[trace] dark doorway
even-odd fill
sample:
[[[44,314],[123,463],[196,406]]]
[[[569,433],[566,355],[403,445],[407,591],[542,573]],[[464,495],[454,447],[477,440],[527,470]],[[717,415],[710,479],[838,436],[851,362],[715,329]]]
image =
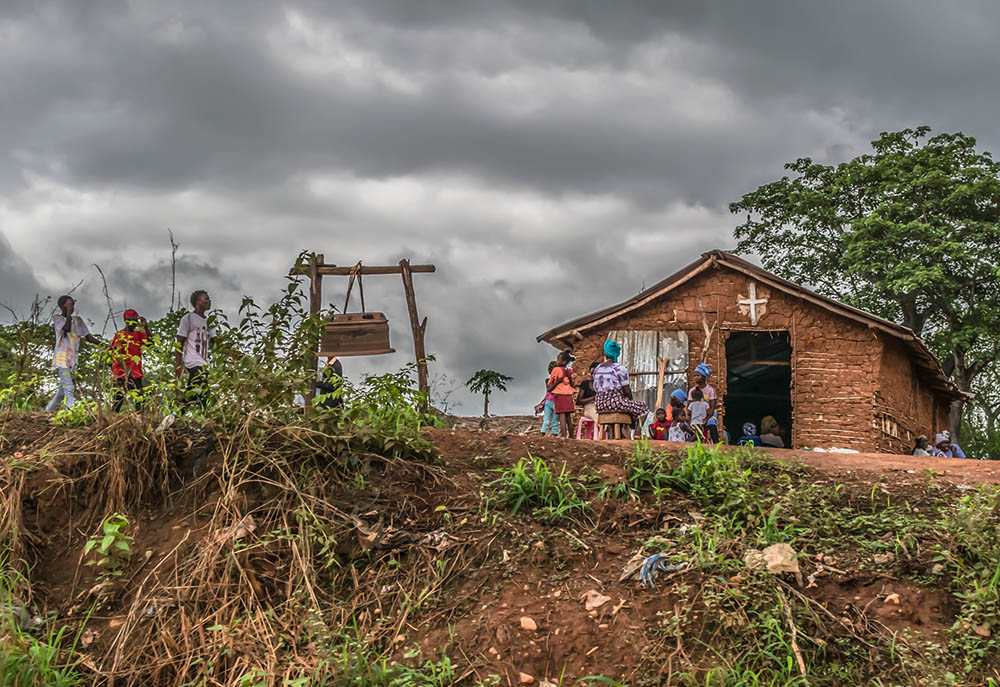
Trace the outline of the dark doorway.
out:
[[[775,417],[781,428],[780,434],[786,447],[791,447],[792,419],[791,388],[791,349],[788,331],[768,332],[732,332],[726,343],[727,376],[725,396],[723,400],[725,415],[724,424],[733,442],[741,436],[743,423],[752,422],[760,433],[761,418],[769,415]]]

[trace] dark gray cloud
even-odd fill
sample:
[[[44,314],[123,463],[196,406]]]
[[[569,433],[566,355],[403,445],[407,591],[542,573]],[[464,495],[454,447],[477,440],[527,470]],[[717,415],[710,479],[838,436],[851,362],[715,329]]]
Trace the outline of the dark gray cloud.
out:
[[[4,312],[0,314],[0,318],[6,319],[11,315],[5,308],[10,308],[19,317],[26,317],[30,315],[31,304],[36,295],[41,297],[45,290],[36,278],[34,273],[30,266],[14,252],[4,235],[0,232],[0,305],[4,306]]]
[[[177,289],[209,288],[218,304],[233,310],[244,292],[264,299],[282,287],[282,276],[301,249],[321,250],[330,262],[435,262],[438,274],[416,277],[420,306],[429,319],[428,348],[438,356],[437,370],[463,382],[480,366],[501,369],[519,380],[495,405],[504,412],[525,409],[537,401],[539,372],[553,352],[534,343],[534,335],[561,321],[626,298],[710,248],[731,246],[728,202],[782,173],[782,163],[803,155],[833,161],[859,153],[878,132],[922,124],[977,135],[985,148],[1000,148],[995,112],[1000,55],[992,46],[1000,7],[986,0],[951,5],[922,1],[809,3],[647,0],[473,0],[456,4],[435,0],[170,2],[102,0],[40,4],[18,0],[0,4],[0,144],[6,152],[0,168],[0,294],[23,303],[36,291],[56,293],[80,282],[81,307],[94,315],[106,310],[95,262],[105,270],[116,309],[131,305],[155,315],[170,307],[168,226],[181,244]],[[369,305],[389,313],[397,355],[348,363],[352,374],[393,369],[412,354],[398,279],[381,278],[366,283]],[[327,279],[327,300],[340,305],[346,283]]]

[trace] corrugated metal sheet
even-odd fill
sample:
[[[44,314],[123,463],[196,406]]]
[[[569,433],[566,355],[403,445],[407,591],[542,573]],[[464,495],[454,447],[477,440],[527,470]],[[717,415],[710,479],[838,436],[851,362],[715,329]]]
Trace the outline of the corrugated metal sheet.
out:
[[[618,342],[622,349],[620,361],[630,373],[630,383],[635,396],[653,409],[657,400],[658,358],[668,360],[664,378],[663,398],[666,399],[675,388],[686,388],[689,355],[687,331],[630,330],[617,330],[609,332],[608,339]]]

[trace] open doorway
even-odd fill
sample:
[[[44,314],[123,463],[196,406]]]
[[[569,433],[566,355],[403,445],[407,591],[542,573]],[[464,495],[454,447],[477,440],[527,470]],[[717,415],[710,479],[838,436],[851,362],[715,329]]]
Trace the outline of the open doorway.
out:
[[[723,400],[725,412],[724,425],[733,441],[743,434],[742,429],[743,423],[752,422],[760,433],[761,418],[769,415],[775,417],[781,428],[780,434],[786,447],[792,446],[791,359],[791,346],[788,331],[773,331],[769,332],[732,332],[726,343],[727,376],[725,396]]]

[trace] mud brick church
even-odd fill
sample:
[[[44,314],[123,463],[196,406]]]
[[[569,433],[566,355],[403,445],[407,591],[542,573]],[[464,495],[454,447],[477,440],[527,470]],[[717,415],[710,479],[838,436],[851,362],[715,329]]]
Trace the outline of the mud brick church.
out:
[[[733,438],[741,435],[743,422],[759,424],[762,416],[773,415],[790,434],[792,447],[841,447],[867,452],[909,453],[916,435],[933,434],[948,427],[950,403],[963,397],[926,346],[910,329],[824,297],[724,251],[712,251],[673,275],[624,302],[555,327],[537,338],[560,349],[571,348],[577,357],[576,370],[586,370],[591,362],[602,360],[603,343],[611,337],[623,346],[621,362],[629,368],[634,394],[653,408],[658,398],[667,398],[674,388],[687,386],[697,364],[706,361],[713,369],[711,381],[720,398],[720,422]]]

